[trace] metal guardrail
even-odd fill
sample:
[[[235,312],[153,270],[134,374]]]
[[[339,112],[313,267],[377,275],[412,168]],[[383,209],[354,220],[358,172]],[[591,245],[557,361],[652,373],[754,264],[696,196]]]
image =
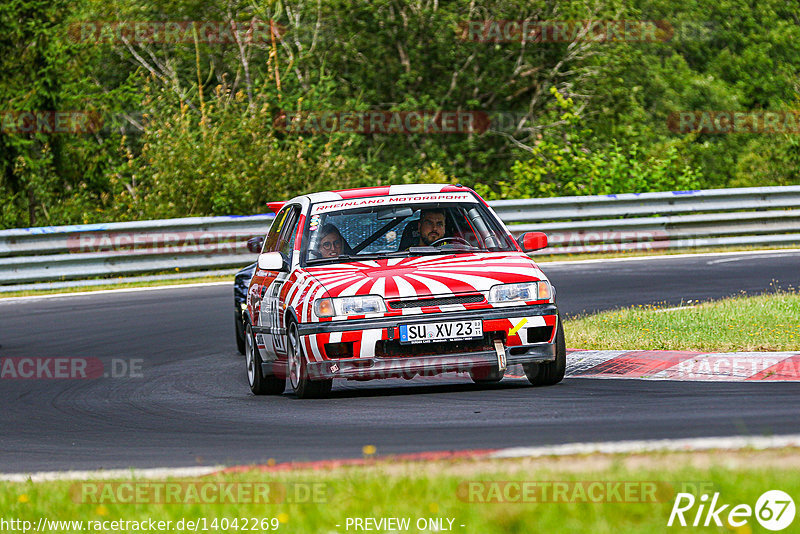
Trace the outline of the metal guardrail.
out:
[[[788,186],[651,193],[508,200],[489,202],[493,209],[516,235],[529,231],[542,231],[548,234],[550,246],[536,254],[554,254],[685,248],[712,246],[800,244],[800,186]],[[252,216],[205,217],[132,222],[0,230],[0,285],[39,281],[83,279],[94,277],[157,272],[203,270],[242,266],[252,262],[255,256],[245,248],[248,237],[265,234],[273,218],[272,213]]]
[[[0,230],[0,284],[17,284],[28,282],[172,271],[208,270],[245,265],[253,261],[253,254],[246,249],[247,238],[267,233],[274,214],[264,214],[251,216],[203,217],[100,224],[42,227],[20,229]]]
[[[800,243],[800,186],[785,186],[630,194],[563,197],[548,199],[501,200],[489,204],[515,234],[531,231],[543,231],[549,236],[550,247],[537,254],[555,254],[660,249],[683,249],[705,247],[786,245]]]

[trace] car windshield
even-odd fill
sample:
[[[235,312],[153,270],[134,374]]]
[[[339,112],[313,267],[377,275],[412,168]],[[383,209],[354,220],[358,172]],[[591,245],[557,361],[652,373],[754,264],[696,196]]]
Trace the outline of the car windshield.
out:
[[[304,259],[308,265],[329,262],[433,254],[463,254],[477,252],[517,250],[512,240],[493,214],[470,193],[452,194],[406,195],[391,197],[377,197],[320,203],[312,205],[304,232]]]

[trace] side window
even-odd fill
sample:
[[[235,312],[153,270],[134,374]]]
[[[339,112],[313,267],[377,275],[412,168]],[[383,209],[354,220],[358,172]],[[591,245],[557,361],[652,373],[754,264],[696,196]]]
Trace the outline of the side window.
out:
[[[290,212],[287,216],[284,222],[279,241],[279,249],[288,261],[291,263],[293,248],[299,220],[299,207],[295,206],[290,208]]]
[[[269,230],[262,252],[274,252],[279,250],[279,237],[288,213],[293,210],[288,207],[280,211],[276,216]]]

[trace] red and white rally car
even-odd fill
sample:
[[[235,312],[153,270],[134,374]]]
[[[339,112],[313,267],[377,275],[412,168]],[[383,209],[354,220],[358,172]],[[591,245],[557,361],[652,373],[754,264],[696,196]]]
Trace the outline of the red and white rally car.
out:
[[[460,185],[426,185],[385,186],[302,195],[272,208],[279,210],[264,242],[247,294],[247,306],[244,313],[247,372],[251,390],[256,394],[282,394],[287,376],[298,397],[325,396],[336,378],[362,380],[467,371],[475,382],[500,381],[508,364],[521,364],[529,381],[536,386],[560,383],[565,373],[565,342],[553,289],[546,276],[525,252],[546,247],[546,235],[530,231],[516,241],[489,206],[472,190]]]

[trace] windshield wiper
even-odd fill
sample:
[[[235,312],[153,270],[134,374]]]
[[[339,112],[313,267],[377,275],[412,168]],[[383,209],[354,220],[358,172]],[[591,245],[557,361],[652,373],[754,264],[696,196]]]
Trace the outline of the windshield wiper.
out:
[[[450,254],[454,251],[445,249],[442,247],[420,246],[413,246],[408,248],[407,252],[411,255],[417,255],[440,254]]]
[[[419,255],[432,254],[457,254],[464,253],[487,252],[489,251],[483,248],[459,244],[457,245],[448,245],[440,247],[422,246],[413,246],[408,249],[408,252],[413,255],[415,254]]]

